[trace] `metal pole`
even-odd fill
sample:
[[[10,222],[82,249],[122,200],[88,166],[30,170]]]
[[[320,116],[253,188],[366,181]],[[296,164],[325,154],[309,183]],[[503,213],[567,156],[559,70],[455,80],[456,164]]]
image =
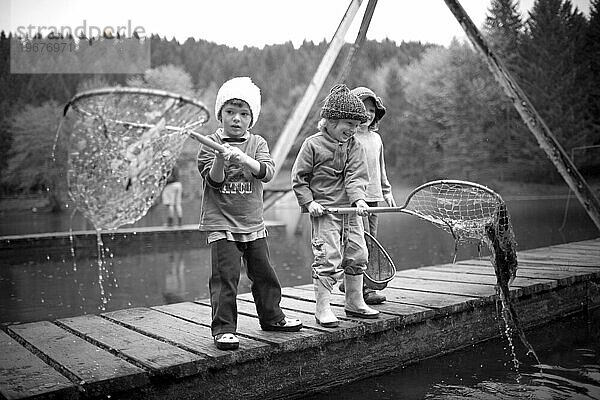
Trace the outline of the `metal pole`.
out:
[[[475,48],[482,54],[495,78],[499,82],[526,124],[558,171],[569,186],[573,191],[596,226],[600,231],[600,201],[588,185],[567,154],[517,83],[499,59],[490,48],[477,28],[457,0],[444,0],[449,8],[463,28]]]
[[[344,44],[344,39],[347,32],[360,7],[362,0],[352,0],[337,30],[334,35],[326,52],[303,96],[295,108],[293,113],[287,121],[281,134],[272,152],[272,156],[275,163],[275,169],[274,178],[276,177],[305,120],[321,89],[340,51]]]

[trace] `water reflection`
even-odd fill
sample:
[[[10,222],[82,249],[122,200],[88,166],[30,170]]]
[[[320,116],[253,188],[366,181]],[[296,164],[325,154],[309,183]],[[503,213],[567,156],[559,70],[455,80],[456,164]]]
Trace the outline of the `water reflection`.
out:
[[[185,300],[187,294],[186,287],[186,281],[185,277],[186,267],[182,250],[174,250],[169,253],[169,266],[165,278],[165,285],[163,295],[164,303],[169,304],[181,302]]]
[[[368,399],[377,400],[400,399],[404,400],[441,399],[503,400],[516,399],[600,399],[600,308],[587,315],[579,315],[563,319],[528,333],[529,337],[539,351],[540,358],[544,361],[543,372],[531,364],[522,364],[517,373],[510,359],[509,350],[504,339],[496,339],[438,358],[426,360],[381,376],[352,383],[318,394],[305,397],[305,400],[321,400],[340,399],[351,400]]]

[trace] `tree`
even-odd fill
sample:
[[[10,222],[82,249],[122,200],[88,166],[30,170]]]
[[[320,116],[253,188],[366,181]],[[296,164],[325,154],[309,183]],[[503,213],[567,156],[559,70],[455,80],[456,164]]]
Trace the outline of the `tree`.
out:
[[[179,66],[169,64],[147,70],[142,76],[136,76],[131,78],[126,82],[129,86],[158,89],[168,91],[187,96],[194,96],[195,93],[193,87],[191,76]]]
[[[588,29],[586,35],[586,46],[583,53],[588,56],[589,76],[590,81],[589,90],[589,112],[592,118],[592,129],[597,132],[600,132],[600,0],[592,0],[590,7],[590,15]],[[600,145],[600,135],[595,135],[593,140],[590,144]]]
[[[586,21],[580,12],[572,10],[571,1],[553,0],[539,0],[535,2],[526,25],[528,34],[524,40],[520,50],[522,61],[519,76],[521,86],[560,143],[567,149],[589,143],[589,120],[586,90],[581,78],[585,75],[585,66],[580,55],[582,34],[585,30]]]
[[[13,144],[9,153],[8,166],[2,176],[3,183],[8,185],[23,193],[32,193],[38,191],[47,195],[52,211],[59,211],[62,207],[62,200],[65,190],[66,152],[63,138],[57,141],[57,145],[53,158],[53,150],[62,109],[56,102],[50,101],[38,106],[27,106],[15,115],[9,122],[9,126],[13,139]]]
[[[515,65],[518,61],[518,48],[522,39],[524,25],[518,10],[519,0],[492,0],[490,7],[484,23],[483,29],[494,50],[509,67]]]

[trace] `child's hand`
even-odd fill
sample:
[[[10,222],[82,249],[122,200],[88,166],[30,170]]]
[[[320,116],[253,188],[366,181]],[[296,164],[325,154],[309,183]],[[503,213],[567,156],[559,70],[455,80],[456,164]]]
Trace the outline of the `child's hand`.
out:
[[[361,199],[361,200],[356,201],[355,205],[357,209],[357,214],[360,216],[366,216],[370,213],[368,211],[369,207],[365,201]]]
[[[225,149],[224,153],[214,149],[215,157],[221,160],[229,160],[231,157],[232,153],[232,149],[234,149],[228,144],[226,143],[222,145]]]
[[[247,163],[249,156],[237,147],[230,147],[231,151],[229,161],[243,164],[247,164]]]
[[[324,214],[324,209],[322,205],[314,201],[312,201],[312,202],[308,204],[307,208],[310,215],[314,217],[316,217],[320,216]]]
[[[389,194],[384,195],[384,199],[388,206],[391,207],[397,207],[396,203],[392,194],[391,193]]]

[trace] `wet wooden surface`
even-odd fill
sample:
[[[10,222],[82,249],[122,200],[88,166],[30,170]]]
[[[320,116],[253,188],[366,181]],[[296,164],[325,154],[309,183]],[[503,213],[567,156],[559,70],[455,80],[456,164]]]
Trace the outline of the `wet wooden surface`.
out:
[[[337,328],[323,328],[313,319],[315,297],[312,284],[283,288],[282,306],[287,316],[302,319],[305,329],[294,333],[261,331],[251,293],[238,296],[238,331],[241,349],[235,351],[222,351],[215,348],[210,332],[211,307],[208,300],[120,310],[106,313],[7,326],[0,333],[0,394],[7,399],[36,398],[105,398],[164,399],[206,398],[215,399],[290,398],[362,377],[382,372],[447,352],[500,335],[494,272],[489,259],[476,259],[400,271],[382,292],[388,298],[385,303],[375,306],[382,314],[377,319],[363,320],[346,316],[344,312],[344,294],[334,289],[332,301],[333,310],[341,321]],[[519,268],[510,292],[524,326],[533,327],[588,307],[600,307],[600,239],[596,239],[518,252]]]

